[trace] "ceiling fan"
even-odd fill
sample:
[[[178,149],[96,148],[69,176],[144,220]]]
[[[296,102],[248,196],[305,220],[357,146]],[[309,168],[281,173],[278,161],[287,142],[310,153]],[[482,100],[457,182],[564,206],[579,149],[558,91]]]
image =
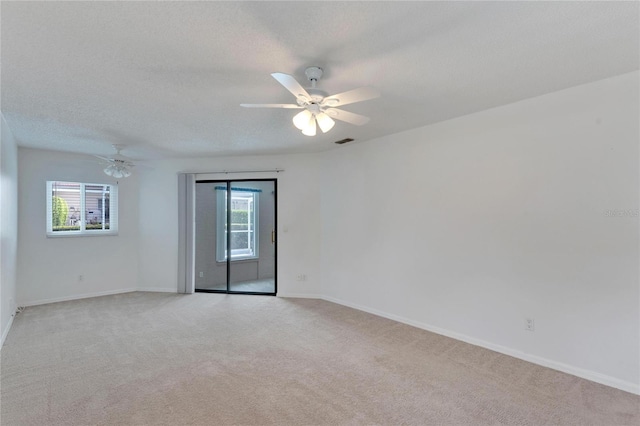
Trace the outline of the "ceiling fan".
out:
[[[369,121],[368,117],[340,109],[335,107],[368,100],[379,97],[380,93],[372,87],[364,87],[329,96],[323,91],[316,88],[317,81],[322,77],[323,71],[320,67],[313,66],[306,69],[305,74],[311,84],[311,88],[306,90],[290,75],[282,73],[271,73],[273,77],[296,97],[296,104],[241,104],[242,107],[260,107],[294,109],[304,109],[293,117],[293,124],[306,136],[316,136],[316,123],[323,133],[329,132],[335,124],[335,119],[356,125],[363,125]]]
[[[116,151],[115,155],[109,157],[105,157],[97,155],[93,155],[96,157],[107,162],[108,166],[104,169],[104,173],[115,178],[122,178],[129,177],[132,173],[132,169],[135,165],[129,158],[121,154],[120,151],[126,147],[120,144],[114,144],[113,146]]]

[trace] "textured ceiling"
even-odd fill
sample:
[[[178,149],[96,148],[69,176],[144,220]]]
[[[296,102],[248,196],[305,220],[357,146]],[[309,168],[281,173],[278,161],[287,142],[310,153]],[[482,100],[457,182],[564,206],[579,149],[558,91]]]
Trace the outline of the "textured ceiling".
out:
[[[148,158],[307,152],[337,148],[333,142],[350,136],[359,142],[639,69],[639,2],[5,2],[1,2],[1,109],[20,146],[105,155],[112,153],[111,143],[127,144],[123,153],[137,159]],[[291,74],[306,86],[304,68],[313,65],[324,67],[325,74],[318,86],[330,94],[370,85],[382,92],[379,99],[344,106],[345,110],[370,116],[372,121],[360,127],[340,122],[328,133],[306,138],[290,122],[297,110],[240,108],[239,103],[292,103],[295,98],[270,76],[273,71]]]

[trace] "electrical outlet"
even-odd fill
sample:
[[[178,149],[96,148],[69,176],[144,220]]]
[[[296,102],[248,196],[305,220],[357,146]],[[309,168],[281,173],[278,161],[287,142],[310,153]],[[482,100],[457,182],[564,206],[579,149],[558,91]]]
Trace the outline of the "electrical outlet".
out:
[[[532,318],[525,318],[525,330],[527,331],[531,331],[531,332],[535,331],[535,320]]]
[[[297,277],[297,281],[306,281],[306,275],[304,274],[299,274]]]
[[[202,272],[199,272],[199,277],[202,278],[204,277],[204,272],[200,271]]]
[[[82,275],[78,275],[78,281],[81,282],[84,280],[84,276],[81,274]]]

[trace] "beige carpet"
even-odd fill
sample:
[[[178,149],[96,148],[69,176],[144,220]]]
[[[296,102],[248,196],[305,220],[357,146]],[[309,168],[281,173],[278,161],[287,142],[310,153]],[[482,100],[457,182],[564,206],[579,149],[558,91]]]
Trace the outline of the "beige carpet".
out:
[[[362,424],[471,425],[494,424],[527,425],[640,425],[640,397],[597,384],[395,322],[324,301],[283,299],[273,297],[213,294],[177,295],[173,294],[132,293],[28,308],[17,316],[1,354],[1,425],[224,425],[228,424],[283,425],[351,425]]]
[[[230,284],[230,291],[241,292],[270,293],[275,293],[275,280],[272,278],[265,278],[267,279],[245,281]],[[226,281],[225,283],[219,283],[210,285],[200,284],[196,286],[196,290],[210,290],[227,291]]]

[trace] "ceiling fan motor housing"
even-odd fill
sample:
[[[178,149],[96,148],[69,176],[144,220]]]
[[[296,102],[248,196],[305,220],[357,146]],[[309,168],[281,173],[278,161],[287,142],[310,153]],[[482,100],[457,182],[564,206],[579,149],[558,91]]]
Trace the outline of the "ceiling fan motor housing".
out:
[[[319,89],[313,88],[309,89],[307,89],[307,93],[310,95],[311,99],[310,99],[312,103],[320,103],[327,96],[326,92],[323,91]]]
[[[315,87],[315,82],[316,82],[322,77],[323,73],[323,72],[322,68],[313,66],[312,67],[308,67],[305,71],[305,73],[307,77],[312,83]]]

